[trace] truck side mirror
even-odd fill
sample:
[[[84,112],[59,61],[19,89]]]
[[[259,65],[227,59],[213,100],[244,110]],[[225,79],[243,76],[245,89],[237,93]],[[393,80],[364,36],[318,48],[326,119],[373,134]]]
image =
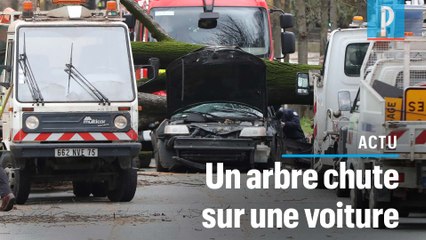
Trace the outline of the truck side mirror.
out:
[[[198,23],[198,27],[202,29],[212,29],[217,27],[217,19],[219,19],[219,13],[213,12],[204,12],[200,14],[200,15]]]
[[[297,73],[297,79],[296,94],[299,95],[309,95],[309,74],[305,73]]]
[[[136,18],[131,14],[126,14],[122,17],[124,17],[124,22],[128,27],[129,29],[133,29],[135,26],[136,22]]]
[[[338,94],[338,102],[339,110],[342,111],[350,111],[351,109],[351,95],[349,91],[339,91]]]
[[[149,64],[143,65],[135,65],[135,70],[146,68],[147,68],[148,72],[148,81],[155,80],[158,76],[159,75],[160,61],[158,58],[151,58],[147,61],[149,61]]]
[[[151,67],[153,68],[148,69],[148,78],[150,79],[154,79],[159,75],[160,63],[160,59],[158,58],[152,57],[154,58],[149,58],[149,65],[153,66]]]
[[[294,25],[294,20],[293,15],[288,13],[283,13],[285,14],[280,15],[280,24],[281,28],[285,29],[290,28],[292,28]]]
[[[286,55],[287,54],[294,53],[295,51],[295,43],[296,41],[295,36],[293,32],[282,32],[281,35],[281,42],[282,54]]]

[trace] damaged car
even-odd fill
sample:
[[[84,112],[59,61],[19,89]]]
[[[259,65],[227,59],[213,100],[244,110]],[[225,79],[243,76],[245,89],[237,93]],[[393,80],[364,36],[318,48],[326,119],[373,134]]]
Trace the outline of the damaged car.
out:
[[[281,159],[283,141],[279,121],[275,120],[267,106],[266,69],[265,63],[255,56],[234,48],[207,47],[176,60],[167,67],[167,117],[151,135],[157,171],[172,171],[183,167],[204,170],[206,162],[224,162],[225,166],[243,168],[266,167]]]

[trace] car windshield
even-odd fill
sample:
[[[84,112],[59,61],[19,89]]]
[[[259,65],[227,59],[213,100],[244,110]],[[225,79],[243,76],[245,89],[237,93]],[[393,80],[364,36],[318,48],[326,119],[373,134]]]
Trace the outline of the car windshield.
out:
[[[21,27],[18,32],[18,60],[16,88],[18,100],[22,102],[32,102],[40,100],[44,102],[104,102],[115,101],[119,102],[132,101],[135,97],[131,65],[130,53],[125,28],[121,26],[107,27],[47,27]]]
[[[204,103],[184,110],[174,115],[173,117],[176,118],[184,117],[187,113],[193,112],[197,113],[206,114],[207,118],[222,118],[241,119],[245,119],[262,118],[263,114],[255,109],[247,106],[235,103]]]
[[[212,29],[202,29],[198,27],[199,16],[203,11],[203,7],[175,7],[173,8],[153,8],[150,13],[156,21],[160,24],[171,37],[177,40],[185,42],[205,45],[237,46],[254,55],[261,57],[267,57],[269,53],[269,38],[267,14],[264,9],[252,7],[215,7],[214,12],[220,13],[219,17],[217,27]]]

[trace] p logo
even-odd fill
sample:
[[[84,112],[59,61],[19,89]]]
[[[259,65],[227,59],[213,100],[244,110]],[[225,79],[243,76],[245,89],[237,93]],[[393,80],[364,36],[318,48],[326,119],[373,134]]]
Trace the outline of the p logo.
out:
[[[368,28],[367,30],[369,39],[386,39],[384,40],[400,39],[404,38],[405,29],[405,19],[404,0],[368,0],[367,5]]]

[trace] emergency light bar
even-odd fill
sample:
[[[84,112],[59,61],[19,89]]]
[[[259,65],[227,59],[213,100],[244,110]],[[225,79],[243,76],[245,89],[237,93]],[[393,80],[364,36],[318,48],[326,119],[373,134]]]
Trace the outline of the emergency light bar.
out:
[[[86,4],[87,2],[87,0],[52,0],[52,3],[55,4],[71,5],[75,5]]]

